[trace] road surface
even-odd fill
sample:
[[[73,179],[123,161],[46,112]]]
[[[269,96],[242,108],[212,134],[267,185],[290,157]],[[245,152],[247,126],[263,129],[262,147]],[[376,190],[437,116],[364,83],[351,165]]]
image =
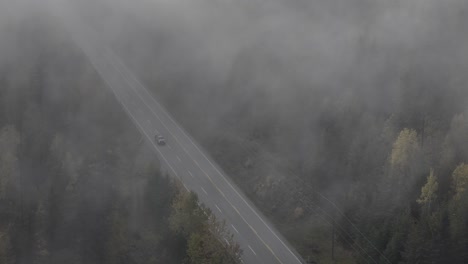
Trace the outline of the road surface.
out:
[[[74,21],[68,16],[68,27],[75,41],[89,59],[98,73],[115,95],[125,111],[144,136],[159,157],[164,169],[181,181],[187,189],[197,193],[200,201],[210,208],[218,218],[226,220],[226,226],[231,232],[243,250],[242,259],[244,263],[253,264],[299,264],[303,262],[299,256],[278,232],[232,182],[229,178],[213,160],[171,116],[164,108],[127,68],[121,60],[109,49],[99,41],[99,36],[91,30],[82,26],[78,20]],[[161,134],[167,139],[167,146],[158,146],[154,139],[155,134]]]

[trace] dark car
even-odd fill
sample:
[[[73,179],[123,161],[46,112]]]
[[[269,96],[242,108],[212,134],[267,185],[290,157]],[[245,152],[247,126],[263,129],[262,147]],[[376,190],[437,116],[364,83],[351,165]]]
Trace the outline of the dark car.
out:
[[[155,138],[156,143],[161,146],[166,145],[166,141],[164,137],[161,135],[156,135]]]

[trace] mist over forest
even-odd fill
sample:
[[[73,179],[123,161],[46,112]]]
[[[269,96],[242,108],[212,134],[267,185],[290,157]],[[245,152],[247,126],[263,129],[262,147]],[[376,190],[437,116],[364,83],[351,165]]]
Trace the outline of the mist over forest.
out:
[[[15,1],[0,0],[0,263],[239,263],[232,257],[242,253],[231,240],[232,247],[225,249],[210,230],[223,223],[201,213],[210,210],[198,204],[196,195],[185,191],[178,182],[161,169],[156,156],[77,44],[57,15],[61,12],[73,12],[98,33],[104,43],[113,49],[151,92],[203,147],[301,255],[317,263],[468,263],[468,94],[468,2],[461,0],[393,0],[275,0],[269,1],[145,0]],[[201,253],[200,241],[211,246]]]

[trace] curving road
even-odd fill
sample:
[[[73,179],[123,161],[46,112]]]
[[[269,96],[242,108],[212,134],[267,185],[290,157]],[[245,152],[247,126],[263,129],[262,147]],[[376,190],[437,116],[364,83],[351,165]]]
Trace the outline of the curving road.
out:
[[[226,220],[226,225],[243,250],[243,263],[254,264],[264,263],[269,264],[297,264],[304,263],[299,256],[249,200],[231,181],[222,170],[170,115],[164,108],[137,79],[114,53],[99,41],[99,37],[95,32],[80,25],[78,20],[73,21],[67,16],[67,26],[77,44],[84,52],[102,78],[107,84],[130,118],[145,137],[160,159],[164,168],[183,183],[186,188],[198,194],[200,200],[220,219]],[[167,146],[158,146],[154,140],[155,134],[161,134],[167,139]]]

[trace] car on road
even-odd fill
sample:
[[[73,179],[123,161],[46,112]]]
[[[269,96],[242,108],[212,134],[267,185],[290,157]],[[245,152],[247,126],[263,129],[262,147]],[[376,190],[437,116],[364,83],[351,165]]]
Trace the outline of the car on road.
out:
[[[158,145],[162,146],[166,145],[166,141],[164,137],[162,135],[156,134],[155,136],[155,140]]]

